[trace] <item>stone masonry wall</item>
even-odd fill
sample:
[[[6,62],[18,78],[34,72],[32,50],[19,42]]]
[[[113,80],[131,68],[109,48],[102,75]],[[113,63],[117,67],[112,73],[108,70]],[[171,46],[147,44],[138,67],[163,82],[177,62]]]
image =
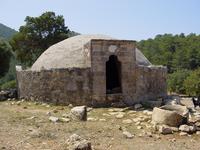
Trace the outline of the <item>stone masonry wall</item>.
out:
[[[91,101],[91,73],[89,68],[85,69],[80,69],[74,68],[72,69],[64,69],[46,70],[42,70],[39,72],[28,70],[17,71],[17,79],[19,96],[22,98],[32,99],[41,101],[57,103],[62,104],[68,104],[72,103],[76,105],[81,105],[86,104],[90,105]]]
[[[117,56],[119,62],[120,60],[121,64],[121,75],[122,91],[121,96],[122,96],[121,100],[129,101],[134,99],[136,88],[135,77],[135,73],[136,69],[135,68],[136,64],[135,47],[135,41],[121,40],[92,40],[91,43],[91,56],[92,60],[90,61],[92,62],[93,82],[92,86],[93,92],[93,100],[99,102],[108,103],[112,98],[108,95],[106,95],[106,63],[109,59],[109,56],[113,55]],[[118,100],[116,99],[121,97],[117,95],[118,97],[113,96],[113,101],[114,100]]]
[[[158,66],[137,66],[136,71],[137,75],[136,79],[137,89],[136,88],[137,94],[137,100],[140,101],[153,100],[157,100],[158,98],[162,98],[167,96],[167,84],[166,80],[167,76],[167,71],[166,67]]]

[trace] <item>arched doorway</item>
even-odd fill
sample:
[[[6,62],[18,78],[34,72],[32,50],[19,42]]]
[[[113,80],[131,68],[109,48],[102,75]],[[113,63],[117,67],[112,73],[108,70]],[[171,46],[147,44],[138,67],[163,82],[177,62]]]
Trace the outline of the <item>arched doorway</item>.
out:
[[[108,58],[110,59],[106,62],[106,93],[108,94],[121,93],[121,62],[117,60],[119,59],[116,57],[118,56],[112,55]]]

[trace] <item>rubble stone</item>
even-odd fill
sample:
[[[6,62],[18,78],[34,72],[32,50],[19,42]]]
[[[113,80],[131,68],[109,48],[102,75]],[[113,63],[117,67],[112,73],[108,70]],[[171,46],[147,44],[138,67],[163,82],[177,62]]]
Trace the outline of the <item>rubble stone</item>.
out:
[[[156,108],[156,106],[153,110],[152,119],[152,121],[158,124],[164,124],[169,126],[173,126],[176,127],[182,124],[187,122],[189,113],[188,109],[184,106],[176,105],[165,105],[159,108]]]
[[[72,119],[76,120],[87,121],[87,107],[85,106],[79,106],[72,108],[70,112]]]

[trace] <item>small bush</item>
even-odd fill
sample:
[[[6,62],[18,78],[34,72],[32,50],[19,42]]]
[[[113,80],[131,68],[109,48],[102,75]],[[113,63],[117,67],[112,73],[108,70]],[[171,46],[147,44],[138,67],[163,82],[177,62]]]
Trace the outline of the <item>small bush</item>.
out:
[[[194,71],[188,76],[184,82],[184,87],[186,91],[186,95],[187,94],[191,96],[193,96],[200,97],[200,68]]]
[[[6,89],[16,88],[16,81],[14,80],[7,82],[1,85],[1,89],[5,90]]]
[[[173,92],[185,94],[186,90],[185,92],[185,87],[183,85],[185,79],[189,76],[190,72],[191,71],[185,70],[179,70],[173,73],[168,75],[168,81],[167,79],[168,86],[168,90],[171,92]]]

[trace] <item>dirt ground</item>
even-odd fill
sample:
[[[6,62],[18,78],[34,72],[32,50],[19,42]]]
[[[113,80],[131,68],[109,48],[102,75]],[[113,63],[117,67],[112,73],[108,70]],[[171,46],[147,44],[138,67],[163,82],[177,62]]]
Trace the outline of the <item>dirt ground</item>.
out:
[[[188,149],[195,150],[200,150],[200,135],[181,136],[177,133],[169,135],[159,135],[158,133],[154,133],[150,127],[150,121],[151,115],[145,115],[143,111],[123,110],[124,114],[124,117],[120,119],[116,118],[115,108],[103,108],[93,109],[87,114],[90,121],[80,122],[75,121],[65,122],[50,122],[48,112],[51,112],[52,116],[60,117],[64,114],[69,113],[70,108],[66,106],[52,106],[47,104],[31,102],[3,101],[5,102],[0,102],[0,149],[19,150],[67,150],[66,141],[73,132],[90,141],[94,150],[134,150],[132,149],[141,150],[184,150]],[[129,123],[123,123],[123,120],[137,118],[139,117],[143,117],[145,121],[140,124],[141,128],[140,130],[135,122]],[[121,128],[124,128],[135,136],[131,139],[125,138],[122,133]]]

